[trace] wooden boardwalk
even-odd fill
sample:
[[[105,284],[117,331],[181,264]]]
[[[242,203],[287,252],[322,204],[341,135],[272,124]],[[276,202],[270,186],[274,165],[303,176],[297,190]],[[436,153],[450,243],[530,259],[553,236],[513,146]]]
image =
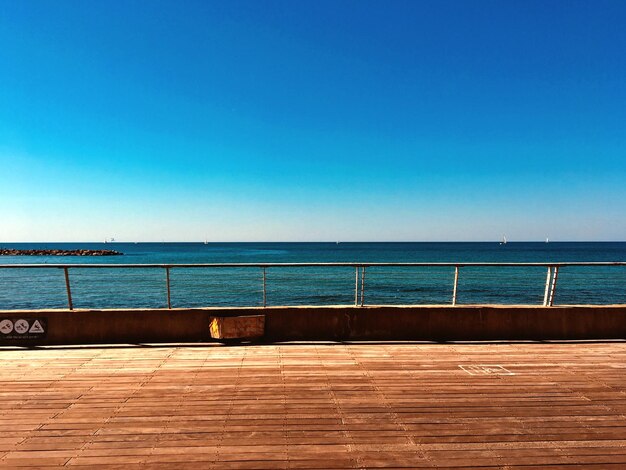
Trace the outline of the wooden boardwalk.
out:
[[[378,344],[302,344],[239,346],[212,345],[79,347],[28,349],[0,348],[0,467],[153,468],[302,469],[474,467],[537,468],[626,468],[626,342],[604,343]]]

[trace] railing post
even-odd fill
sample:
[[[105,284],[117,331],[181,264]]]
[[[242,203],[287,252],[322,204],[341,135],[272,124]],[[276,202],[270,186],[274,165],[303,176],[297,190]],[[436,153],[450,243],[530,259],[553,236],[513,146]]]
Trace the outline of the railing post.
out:
[[[559,267],[555,266],[554,268],[551,285],[549,299],[549,305],[551,308],[554,304],[555,292],[557,283]]]
[[[547,274],[544,293],[543,306],[548,306],[549,294],[550,290],[551,272],[551,266],[547,266]]]
[[[171,300],[170,279],[170,269],[171,268],[167,267],[165,268],[166,272],[166,278],[167,298],[167,308],[171,310]]]
[[[354,305],[358,307],[358,300],[359,282],[359,272],[358,274],[359,267],[355,265],[355,282],[354,301]]]
[[[64,273],[66,288],[67,295],[68,305],[69,310],[73,310],[73,303],[72,299],[70,283],[69,276],[69,272],[67,267],[64,267]]]
[[[266,269],[264,266],[262,269],[263,293],[263,297],[262,299],[263,307],[266,307]]]
[[[459,266],[455,266],[454,286],[453,287],[452,305],[455,306],[457,302],[457,290],[458,284],[459,270]]]
[[[366,267],[364,266],[362,266],[361,277],[361,293],[360,306],[363,307],[364,305],[364,291],[365,273]]]

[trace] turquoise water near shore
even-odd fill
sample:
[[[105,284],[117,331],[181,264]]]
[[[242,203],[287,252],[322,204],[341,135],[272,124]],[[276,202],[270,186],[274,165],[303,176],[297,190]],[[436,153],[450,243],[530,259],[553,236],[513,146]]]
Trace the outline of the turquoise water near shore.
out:
[[[0,256],[0,264],[51,263],[96,263],[119,264],[168,263],[174,264],[217,263],[383,262],[537,262],[626,261],[626,242],[510,242],[502,246],[498,242],[367,243],[335,243],[4,243],[1,247],[24,249],[113,249],[123,252],[124,256],[110,257]],[[166,307],[165,272],[161,269],[88,269],[72,268],[70,274],[74,306],[78,308]],[[172,307],[201,306],[239,306],[262,305],[262,271],[258,268],[240,268],[200,269],[178,268],[171,271]],[[355,277],[354,268],[346,267],[316,268],[271,268],[267,270],[267,305],[291,305],[354,304]],[[365,304],[432,304],[451,303],[454,267],[372,267],[367,269],[365,281]],[[458,303],[540,304],[543,298],[546,270],[542,267],[487,268],[465,267],[459,272]],[[63,270],[49,269],[27,270],[15,269],[0,269],[0,309],[62,308],[67,305]],[[560,270],[555,299],[556,304],[599,304],[626,303],[626,266],[614,267],[565,267]]]

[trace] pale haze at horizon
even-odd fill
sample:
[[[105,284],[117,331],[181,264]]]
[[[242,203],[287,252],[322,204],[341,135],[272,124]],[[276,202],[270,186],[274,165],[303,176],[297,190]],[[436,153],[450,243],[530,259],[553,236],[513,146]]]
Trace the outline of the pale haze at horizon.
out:
[[[626,3],[615,1],[585,2],[319,2],[183,2],[57,3],[5,2],[0,9],[0,242],[37,241],[100,241],[112,237],[124,241],[436,241],[522,240],[626,240],[626,27]]]

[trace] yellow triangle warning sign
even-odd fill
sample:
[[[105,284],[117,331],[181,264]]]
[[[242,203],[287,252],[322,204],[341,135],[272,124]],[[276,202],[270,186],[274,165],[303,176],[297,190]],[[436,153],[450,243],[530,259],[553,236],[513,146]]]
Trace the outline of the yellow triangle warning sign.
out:
[[[39,320],[35,320],[32,325],[30,329],[29,328],[29,333],[44,333],[44,330]]]

